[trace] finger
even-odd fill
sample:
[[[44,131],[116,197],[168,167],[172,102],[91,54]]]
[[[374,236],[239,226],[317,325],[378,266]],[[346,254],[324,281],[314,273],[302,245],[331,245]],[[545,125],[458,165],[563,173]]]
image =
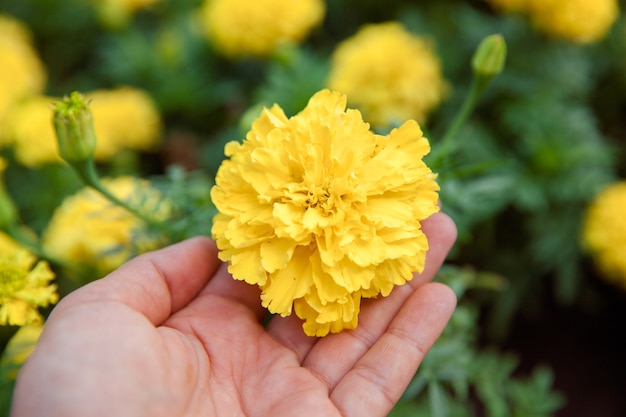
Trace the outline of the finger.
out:
[[[385,330],[388,324],[409,295],[419,286],[432,280],[445,259],[457,236],[456,226],[450,217],[443,213],[438,213],[423,222],[423,230],[428,237],[430,247],[427,253],[425,269],[421,274],[417,274],[409,284],[395,288],[388,297],[364,301],[359,316],[359,325],[355,330],[327,336],[322,339],[308,337],[303,334],[301,321],[294,317],[272,319],[267,330],[283,344],[294,351],[303,365],[308,367],[332,388],[370,347]],[[328,352],[333,352],[333,361],[328,360]]]
[[[453,312],[456,304],[456,298],[452,290],[443,284],[429,283],[417,289],[409,298],[387,330],[373,346],[339,382],[329,396],[344,416],[386,416],[399,399],[413,377],[424,357],[440,335]]]
[[[125,305],[139,312],[156,325],[162,323],[166,318],[186,305],[197,295],[214,273],[220,264],[216,254],[217,250],[213,241],[206,237],[195,237],[152,252],[143,254],[129,261],[112,273],[77,290],[65,297],[54,310],[58,312],[77,304],[100,302],[113,302]]]

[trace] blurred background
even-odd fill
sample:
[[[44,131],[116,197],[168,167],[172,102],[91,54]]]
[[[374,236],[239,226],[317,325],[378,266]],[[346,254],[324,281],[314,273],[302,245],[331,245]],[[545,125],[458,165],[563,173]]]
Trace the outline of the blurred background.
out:
[[[626,29],[622,12],[625,2],[605,0],[443,0],[435,1],[309,0],[0,0],[0,197],[17,209],[18,215],[1,220],[5,232],[15,225],[42,251],[34,254],[49,263],[59,297],[107,272],[138,253],[169,243],[131,221],[102,211],[73,172],[58,157],[51,119],[52,102],[77,90],[91,101],[98,142],[95,156],[100,174],[108,179],[111,189],[158,217],[177,213],[178,238],[209,233],[214,210],[208,194],[228,141],[242,139],[262,107],[278,103],[289,116],[298,113],[316,91],[327,87],[347,93],[349,106],[360,109],[373,130],[384,134],[410,117],[419,121],[434,150],[427,161],[439,175],[442,207],[458,223],[459,239],[438,278],[456,290],[460,303],[446,331],[426,359],[392,416],[507,416],[620,417],[626,415],[626,341],[620,336],[626,317]],[[54,303],[53,297],[36,307],[31,318],[20,321],[2,318],[13,301],[8,272],[0,275],[1,410],[8,415],[11,389],[17,370],[36,340],[36,335],[18,337],[20,329],[40,325]],[[508,46],[505,68],[487,86],[467,120],[450,139],[450,128],[473,87],[472,56],[482,39],[500,33]],[[22,244],[9,233],[0,235],[0,252],[9,253]],[[153,200],[176,200],[175,210]],[[0,269],[10,270],[9,260],[0,258]]]

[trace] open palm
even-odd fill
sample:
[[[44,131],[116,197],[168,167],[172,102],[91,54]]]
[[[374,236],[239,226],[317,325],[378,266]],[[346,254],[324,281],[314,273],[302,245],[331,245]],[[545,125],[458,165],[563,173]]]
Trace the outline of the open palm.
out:
[[[406,388],[423,357],[442,331],[455,305],[454,295],[446,286],[429,283],[443,261],[456,236],[454,224],[445,214],[436,214],[423,224],[432,248],[428,252],[426,270],[409,284],[395,289],[389,297],[364,301],[357,329],[319,338],[305,336],[297,317],[274,317],[265,328],[260,324],[266,313],[260,305],[258,288],[232,279],[217,259],[215,246],[209,238],[198,237],[136,258],[108,276],[85,286],[64,298],[49,317],[37,348],[21,370],[16,387],[12,416],[273,416],[385,416]]]

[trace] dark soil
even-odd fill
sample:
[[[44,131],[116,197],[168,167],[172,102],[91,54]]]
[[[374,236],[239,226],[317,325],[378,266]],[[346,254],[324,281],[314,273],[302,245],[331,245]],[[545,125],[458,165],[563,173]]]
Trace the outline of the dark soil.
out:
[[[540,319],[520,320],[513,326],[506,349],[517,353],[521,362],[521,372],[528,372],[535,366],[541,364],[549,365],[553,369],[555,376],[555,389],[566,397],[567,405],[555,415],[559,417],[626,417],[626,338],[624,334],[626,330],[626,291],[604,284],[593,277],[594,302],[590,305],[564,307],[555,305],[548,306]]]

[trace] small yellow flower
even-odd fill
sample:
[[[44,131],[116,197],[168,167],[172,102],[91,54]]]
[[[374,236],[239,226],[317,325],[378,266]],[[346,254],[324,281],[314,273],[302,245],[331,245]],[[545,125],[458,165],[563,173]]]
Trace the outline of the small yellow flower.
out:
[[[46,261],[36,262],[36,257],[25,249],[19,249],[14,251],[0,252],[0,325],[27,325],[41,322],[42,318],[36,307],[45,307],[58,301],[58,295],[56,291],[56,285],[49,283],[55,278]]]
[[[532,23],[540,30],[550,35],[581,43],[590,43],[598,41],[604,38],[619,15],[619,10],[617,0],[529,0],[528,12]]]
[[[386,127],[397,125],[408,119],[414,119],[421,123],[425,121],[429,113],[441,103],[447,91],[447,86],[442,76],[440,61],[434,52],[429,42],[424,38],[413,35],[397,22],[366,25],[355,35],[339,44],[332,56],[331,70],[327,84],[329,88],[346,94],[351,105],[359,108],[369,122],[376,126]]]
[[[144,223],[123,208],[112,203],[92,188],[86,188],[67,198],[54,213],[42,237],[42,243],[45,250],[51,257],[70,264],[93,270],[96,275],[101,276],[113,270],[132,257],[140,253],[157,248],[163,244],[161,236],[157,234],[149,234]],[[119,198],[158,220],[165,220],[171,212],[171,205],[165,201],[159,191],[151,187],[148,181],[129,177],[120,177],[113,179],[103,179],[103,185]]]
[[[590,255],[605,278],[619,285],[626,289],[626,217],[623,210],[626,206],[626,180],[605,187],[595,198],[588,208],[584,221],[582,236],[583,245]]]
[[[112,90],[100,90],[84,94],[89,103],[93,116],[97,142],[94,157],[97,161],[108,161],[123,149],[142,151],[152,151],[160,145],[162,128],[158,109],[148,94],[138,89],[125,87]],[[13,144],[16,158],[22,165],[36,167],[49,163],[58,163],[62,161],[59,155],[57,140],[52,121],[52,104],[60,99],[43,96],[33,96],[13,108],[7,118],[7,122],[2,129],[7,139],[6,143]]]
[[[19,370],[23,363],[30,355],[33,351],[40,336],[43,330],[43,324],[26,325],[21,327],[11,338],[7,344],[0,359],[0,368],[7,371],[6,377],[11,380],[15,380]]]
[[[37,54],[32,44],[30,34],[26,26],[21,22],[6,15],[0,15],[0,126],[5,119],[7,111],[14,103],[23,98],[35,94],[39,94],[43,91],[46,81],[46,75],[44,67]],[[0,146],[5,139],[0,131]]]
[[[546,34],[582,44],[596,42],[604,38],[619,16],[619,8],[617,0],[485,0],[497,9],[506,12],[520,12],[528,16],[533,25],[540,31]]]
[[[199,22],[204,33],[211,42],[216,50],[225,55],[231,57],[254,56],[263,57],[271,55],[277,45],[282,42],[299,43],[305,38],[313,28],[320,24],[324,17],[325,11],[324,0],[205,0],[199,12]]]
[[[212,232],[218,246],[220,259],[229,262],[229,270],[234,278],[260,287],[262,304],[271,312],[285,316],[294,312],[305,321],[303,327],[306,334],[320,336],[356,327],[361,298],[387,296],[394,287],[412,279],[412,272],[423,270],[428,243],[420,223],[437,211],[438,187],[435,176],[422,160],[430,148],[417,123],[411,120],[384,136],[373,133],[358,110],[346,109],[346,96],[323,89],[311,98],[306,108],[294,117],[287,118],[279,105],[263,110],[242,143],[232,142],[226,145],[227,158],[219,168],[211,196],[219,212],[215,217]]]

